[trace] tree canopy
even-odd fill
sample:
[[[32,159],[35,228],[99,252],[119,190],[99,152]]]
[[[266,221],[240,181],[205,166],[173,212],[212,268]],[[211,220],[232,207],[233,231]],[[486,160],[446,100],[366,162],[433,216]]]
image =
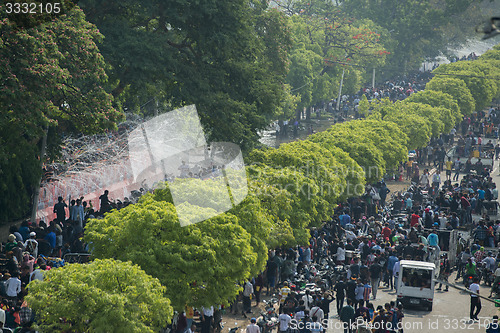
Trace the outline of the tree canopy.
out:
[[[430,90],[439,91],[450,95],[457,103],[463,116],[470,115],[474,111],[475,107],[475,101],[470,91],[463,80],[457,78],[437,76],[432,79],[426,84],[426,90]]]
[[[97,260],[87,264],[68,264],[60,268],[55,268],[44,272],[44,281],[34,280],[28,286],[29,293],[26,297],[28,304],[36,313],[37,319],[36,324],[39,330],[48,332],[156,332],[172,319],[173,311],[169,299],[165,297],[165,289],[158,280],[148,275],[136,265],[111,259]]]
[[[116,122],[122,119],[122,114],[112,105],[113,97],[103,88],[106,83],[105,62],[95,43],[103,38],[95,26],[86,21],[83,12],[76,7],[68,13],[30,28],[19,27],[9,19],[2,5],[0,7],[0,100],[0,188],[11,195],[0,198],[0,220],[6,220],[23,217],[30,208],[29,204],[33,192],[38,190],[38,182],[41,172],[40,149],[43,136],[48,133],[47,152],[49,158],[55,158],[59,151],[60,135],[75,133],[93,134],[108,129],[116,128]]]
[[[245,229],[238,224],[238,218],[232,214],[226,213],[211,218],[202,222],[183,227],[179,223],[174,205],[165,201],[157,201],[151,194],[141,198],[141,202],[106,215],[104,219],[96,219],[88,221],[85,232],[85,241],[92,244],[92,254],[97,258],[114,258],[125,261],[131,261],[139,266],[147,273],[159,279],[166,288],[166,295],[171,301],[175,310],[182,310],[186,304],[197,307],[219,304],[226,304],[237,296],[240,290],[239,282],[243,282],[249,278],[257,259],[257,254],[252,251],[251,237]],[[210,209],[185,204],[176,209],[183,209],[198,214],[210,214]]]

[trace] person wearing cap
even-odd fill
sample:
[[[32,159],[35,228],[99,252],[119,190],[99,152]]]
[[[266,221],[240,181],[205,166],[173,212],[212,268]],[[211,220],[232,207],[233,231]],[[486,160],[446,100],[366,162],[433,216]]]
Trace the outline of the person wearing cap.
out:
[[[17,246],[16,237],[14,234],[9,234],[8,238],[8,242],[6,244],[4,249],[5,251],[3,252],[7,253],[13,250],[13,248]]]
[[[256,318],[251,318],[250,323],[246,328],[246,333],[260,333],[260,328],[256,323]]]
[[[28,252],[35,258],[39,257],[38,256],[38,243],[36,239],[36,233],[34,232],[30,232],[29,237],[26,241],[24,245],[25,248],[27,252]]]

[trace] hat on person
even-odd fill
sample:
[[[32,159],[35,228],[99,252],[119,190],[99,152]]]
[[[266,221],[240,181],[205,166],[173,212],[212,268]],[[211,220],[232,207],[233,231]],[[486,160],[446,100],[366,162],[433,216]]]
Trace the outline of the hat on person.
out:
[[[30,237],[36,237],[36,233],[34,232],[30,232]]]
[[[251,323],[256,323],[256,318],[252,317],[254,318],[251,318],[251,321],[250,319]]]
[[[425,212],[429,213],[428,212],[431,210],[429,208],[425,208]]]
[[[11,242],[15,241],[16,237],[14,234],[10,234],[8,237],[8,241]]]

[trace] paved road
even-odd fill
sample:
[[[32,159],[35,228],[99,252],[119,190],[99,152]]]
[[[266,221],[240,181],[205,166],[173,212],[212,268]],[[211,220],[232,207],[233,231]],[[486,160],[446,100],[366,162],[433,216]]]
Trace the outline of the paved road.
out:
[[[469,294],[451,287],[448,292],[442,291],[436,291],[434,301],[433,309],[431,312],[417,309],[404,309],[405,317],[402,322],[405,333],[420,332],[418,333],[433,332],[485,332],[485,327],[495,314],[500,315],[499,308],[496,308],[494,304],[485,300],[481,300],[482,308],[479,316],[480,322],[473,322],[469,320],[470,302],[470,298]],[[372,301],[375,307],[382,305],[396,299],[395,291],[390,292],[388,288],[378,290],[377,299]],[[342,332],[341,323],[336,315],[335,301],[331,303],[328,333]],[[490,288],[486,286],[481,286],[480,294],[488,296]],[[453,282],[455,276],[454,272],[448,281]],[[458,287],[464,287],[459,282]]]
[[[493,315],[500,315],[500,308],[496,308],[494,303],[489,302],[485,300],[481,300],[482,308],[479,316],[480,322],[473,322],[469,320],[470,302],[470,298],[469,294],[451,287],[448,292],[440,291],[435,292],[434,304],[432,312],[416,309],[404,309],[405,316],[403,323],[404,333],[451,332],[463,333],[470,332],[486,332],[486,326],[491,320]],[[328,333],[344,332],[336,313],[335,300],[331,305]],[[379,305],[383,305],[392,300],[396,300],[395,292],[387,289],[380,289],[378,293],[378,299],[373,301],[375,308]],[[496,160],[492,174],[493,180],[496,184],[500,184],[500,173],[498,160]],[[489,295],[490,288],[486,286],[481,285],[480,294],[485,296]],[[456,273],[455,272],[448,280],[453,283]],[[447,177],[443,171],[440,178],[444,181]],[[458,282],[457,286],[463,288],[463,284]],[[474,216],[475,221],[480,216]],[[490,217],[496,220],[498,217]]]

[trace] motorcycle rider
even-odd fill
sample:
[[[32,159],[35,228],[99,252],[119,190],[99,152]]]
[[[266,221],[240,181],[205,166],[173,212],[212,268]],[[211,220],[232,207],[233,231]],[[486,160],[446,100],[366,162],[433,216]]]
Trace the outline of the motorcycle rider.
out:
[[[491,274],[493,274],[495,269],[496,269],[496,260],[493,256],[492,252],[490,250],[487,254],[487,257],[482,260],[481,263],[485,268],[484,277],[485,282],[487,282],[490,275]]]
[[[473,278],[477,276],[477,270],[476,263],[471,259],[473,258],[469,258],[468,261],[468,262],[465,266],[465,273],[464,277],[465,281],[469,276],[473,277]]]

